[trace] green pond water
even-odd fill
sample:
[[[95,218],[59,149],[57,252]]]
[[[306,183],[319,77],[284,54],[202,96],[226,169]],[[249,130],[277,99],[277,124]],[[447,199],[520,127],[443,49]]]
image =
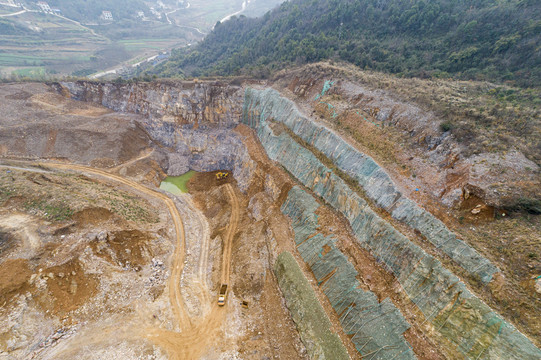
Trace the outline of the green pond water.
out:
[[[170,176],[166,178],[162,181],[160,185],[160,189],[162,189],[171,193],[177,195],[188,192],[187,186],[187,182],[197,173],[194,171],[190,171],[180,176]]]

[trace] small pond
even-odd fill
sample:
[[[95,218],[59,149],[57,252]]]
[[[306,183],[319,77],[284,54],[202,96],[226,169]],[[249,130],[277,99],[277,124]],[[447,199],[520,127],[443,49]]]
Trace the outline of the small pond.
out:
[[[170,176],[166,178],[162,181],[160,185],[160,189],[162,189],[176,195],[179,195],[188,191],[187,186],[188,181],[197,173],[194,171],[190,171],[180,176]]]

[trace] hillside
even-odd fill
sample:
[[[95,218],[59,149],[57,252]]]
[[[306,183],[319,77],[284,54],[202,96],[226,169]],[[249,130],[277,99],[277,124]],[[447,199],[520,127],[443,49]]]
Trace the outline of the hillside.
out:
[[[0,321],[0,356],[20,359],[200,359],[217,358],[335,359],[412,360],[475,359],[538,360],[541,319],[538,315],[541,303],[540,216],[504,208],[505,194],[539,189],[539,167],[515,150],[486,152],[467,158],[463,147],[439,127],[439,119],[406,101],[399,100],[390,90],[412,88],[428,101],[430,80],[403,79],[320,63],[280,72],[267,81],[207,81],[111,82],[83,81],[42,84],[0,84],[0,98],[5,114],[0,121]],[[218,289],[228,283],[226,303],[218,307]],[[471,82],[447,82],[463,89]],[[379,81],[389,84],[373,90]]]
[[[199,46],[189,50],[177,50],[171,60],[156,70],[157,74],[165,77],[185,74],[189,76],[244,74],[263,76],[286,65],[309,63],[326,59],[343,60],[361,67],[405,76],[428,77],[451,77],[502,82],[527,87],[541,85],[540,33],[541,29],[541,3],[531,0],[519,0],[499,1],[481,0],[461,1],[439,0],[432,1],[414,0],[407,2],[395,0],[386,1],[374,0],[359,1],[345,0],[294,0],[285,3],[258,19],[239,17],[218,25]]]
[[[183,47],[201,40],[217,21],[233,14],[244,13],[251,15],[260,15],[277,4],[279,0],[265,1],[261,0],[241,1],[218,0],[211,3],[204,0],[180,1],[103,0],[93,1],[76,0],[71,1],[49,0],[43,9],[36,2],[24,1],[15,3],[0,1],[0,78],[12,80],[33,78],[39,80],[68,75],[83,77],[114,68],[113,78],[130,71],[144,61],[172,48]],[[112,18],[103,18],[102,11],[109,11]]]

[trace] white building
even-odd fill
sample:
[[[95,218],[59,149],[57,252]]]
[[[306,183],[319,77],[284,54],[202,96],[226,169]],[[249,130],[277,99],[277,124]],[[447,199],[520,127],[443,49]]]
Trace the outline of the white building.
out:
[[[103,10],[101,16],[99,17],[103,20],[106,20],[113,21],[113,17],[111,12],[109,11]]]
[[[154,7],[150,7],[150,9],[151,13],[157,17],[159,19],[161,19],[162,15],[160,12],[155,10]]]
[[[43,1],[40,1],[35,4],[39,7],[40,7],[43,12],[52,12],[52,11],[48,3]]]

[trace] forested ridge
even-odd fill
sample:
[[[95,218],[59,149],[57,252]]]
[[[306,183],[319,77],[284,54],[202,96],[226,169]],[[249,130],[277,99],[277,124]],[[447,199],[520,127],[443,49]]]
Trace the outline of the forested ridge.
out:
[[[217,25],[203,42],[191,48],[175,50],[170,61],[155,69],[154,74],[162,76],[240,75],[265,76],[273,71],[292,64],[298,65],[328,59],[350,62],[362,68],[397,74],[401,76],[436,77],[449,77],[504,82],[525,87],[541,85],[541,2],[536,0],[293,0],[284,3],[261,18],[254,19],[241,16]]]

